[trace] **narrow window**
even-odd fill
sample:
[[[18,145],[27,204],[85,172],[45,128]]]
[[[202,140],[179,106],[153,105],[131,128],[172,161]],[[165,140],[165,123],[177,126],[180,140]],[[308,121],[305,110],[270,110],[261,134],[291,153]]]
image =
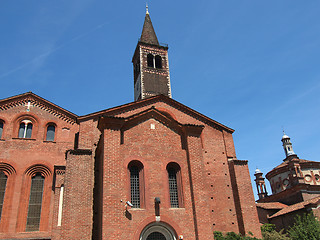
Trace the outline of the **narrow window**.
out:
[[[28,120],[23,120],[25,121],[21,122],[19,128],[19,132],[18,137],[21,138],[31,138],[32,134],[32,126],[33,128],[32,122]]]
[[[54,141],[55,135],[55,126],[53,125],[49,125],[47,128],[46,141]]]
[[[131,203],[132,203],[134,208],[140,208],[140,189],[139,172],[139,168],[136,166],[131,166],[130,169],[130,177],[131,195]]]
[[[161,56],[157,55],[156,57],[155,55],[155,66],[157,69],[161,69],[162,67],[162,61]]]
[[[0,171],[0,220],[1,218],[2,210],[3,206],[5,191],[6,189],[7,177],[3,171]]]
[[[182,203],[182,199],[181,197],[182,193],[180,175],[180,167],[179,165],[174,163],[170,163],[167,167],[168,177],[169,188],[170,204],[171,208],[177,208],[181,207]]]
[[[153,69],[154,65],[154,56],[152,54],[148,54],[147,57],[147,63],[148,67],[152,67]]]
[[[2,138],[3,128],[3,122],[0,122],[0,140]]]
[[[42,199],[44,184],[44,180],[45,178],[39,173],[37,173],[31,180],[31,185],[29,202],[27,219],[26,230],[27,231],[39,231],[40,223],[41,211],[42,203]]]
[[[19,129],[19,136],[17,137],[21,138],[24,138],[25,127],[25,123],[21,123]]]
[[[169,186],[170,199],[170,203],[172,208],[179,208],[178,191],[177,181],[176,170],[172,168],[168,168]]]

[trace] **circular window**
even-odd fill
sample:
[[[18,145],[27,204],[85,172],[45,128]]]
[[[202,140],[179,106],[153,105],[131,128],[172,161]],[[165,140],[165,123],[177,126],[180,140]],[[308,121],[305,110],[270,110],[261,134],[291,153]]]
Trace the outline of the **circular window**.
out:
[[[305,181],[307,182],[311,182],[312,178],[311,175],[305,175]]]
[[[139,240],[176,240],[175,234],[173,229],[169,226],[166,224],[160,222],[156,222],[149,225],[143,230],[140,236]]]

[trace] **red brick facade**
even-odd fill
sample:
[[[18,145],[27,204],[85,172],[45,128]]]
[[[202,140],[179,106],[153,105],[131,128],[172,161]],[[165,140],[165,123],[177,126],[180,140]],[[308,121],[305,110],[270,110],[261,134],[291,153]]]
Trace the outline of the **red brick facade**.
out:
[[[154,38],[150,43],[147,36],[137,45],[157,49],[164,49],[165,53],[161,55],[163,62],[160,69],[153,70],[144,66],[145,71],[162,77],[155,78],[139,73],[146,92],[155,92],[154,96],[146,94],[141,96],[138,101],[84,116],[77,116],[31,93],[0,100],[0,120],[3,124],[3,132],[0,138],[0,164],[1,182],[5,190],[0,225],[0,239],[105,239],[122,239],[145,240],[149,236],[157,236],[161,239],[209,240],[213,238],[213,231],[232,231],[244,234],[251,232],[257,237],[261,236],[259,225],[247,163],[236,158],[232,135],[233,130],[197,112],[170,98],[169,71],[167,64],[167,48],[153,45],[157,40],[148,15],[145,33]],[[149,52],[140,52],[135,59],[136,63],[148,64],[144,55]],[[43,180],[43,187],[32,185],[35,177]],[[53,132],[47,126],[54,126],[54,139],[47,138]],[[37,200],[29,199],[32,191],[36,191]],[[160,86],[151,82],[161,78]],[[166,95],[158,95],[165,88]],[[31,212],[40,205],[41,209]]]

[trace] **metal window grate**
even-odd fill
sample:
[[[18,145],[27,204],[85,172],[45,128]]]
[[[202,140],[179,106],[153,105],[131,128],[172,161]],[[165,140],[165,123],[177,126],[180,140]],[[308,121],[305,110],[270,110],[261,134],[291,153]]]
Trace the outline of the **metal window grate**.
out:
[[[162,233],[158,232],[154,232],[152,233],[148,236],[146,240],[166,240],[166,238]]]
[[[3,206],[5,191],[6,189],[7,177],[3,171],[1,171],[0,174],[0,220],[1,218],[2,210]]]
[[[26,231],[39,231],[41,213],[42,199],[44,183],[44,177],[39,174],[35,175],[37,176],[32,177],[30,195],[29,203],[27,220]]]
[[[140,190],[139,173],[139,168],[136,166],[132,166],[130,169],[130,177],[131,195],[131,203],[132,203],[134,208],[140,208]]]
[[[175,169],[171,168],[168,169],[169,182],[169,186],[170,202],[172,208],[179,208],[178,188],[177,183],[177,173]]]

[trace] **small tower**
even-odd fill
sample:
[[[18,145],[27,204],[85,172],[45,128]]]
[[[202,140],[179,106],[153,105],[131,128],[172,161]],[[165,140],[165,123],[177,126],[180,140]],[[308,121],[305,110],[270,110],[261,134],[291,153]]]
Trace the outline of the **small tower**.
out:
[[[268,196],[264,179],[265,179],[262,175],[264,174],[257,168],[255,171],[255,172],[254,176],[256,177],[255,180],[258,194],[259,198],[259,200],[260,200]]]
[[[286,158],[292,155],[296,155],[293,150],[291,140],[290,142],[290,137],[288,136],[283,132],[284,135],[283,136],[281,140],[283,144],[283,147],[285,152]]]
[[[139,40],[132,60],[134,72],[134,99],[135,101],[157,95],[162,94],[166,96],[171,97],[171,91],[169,70],[168,55],[168,46],[164,46],[159,43],[152,24],[148,9],[147,7],[145,19],[141,36]]]

